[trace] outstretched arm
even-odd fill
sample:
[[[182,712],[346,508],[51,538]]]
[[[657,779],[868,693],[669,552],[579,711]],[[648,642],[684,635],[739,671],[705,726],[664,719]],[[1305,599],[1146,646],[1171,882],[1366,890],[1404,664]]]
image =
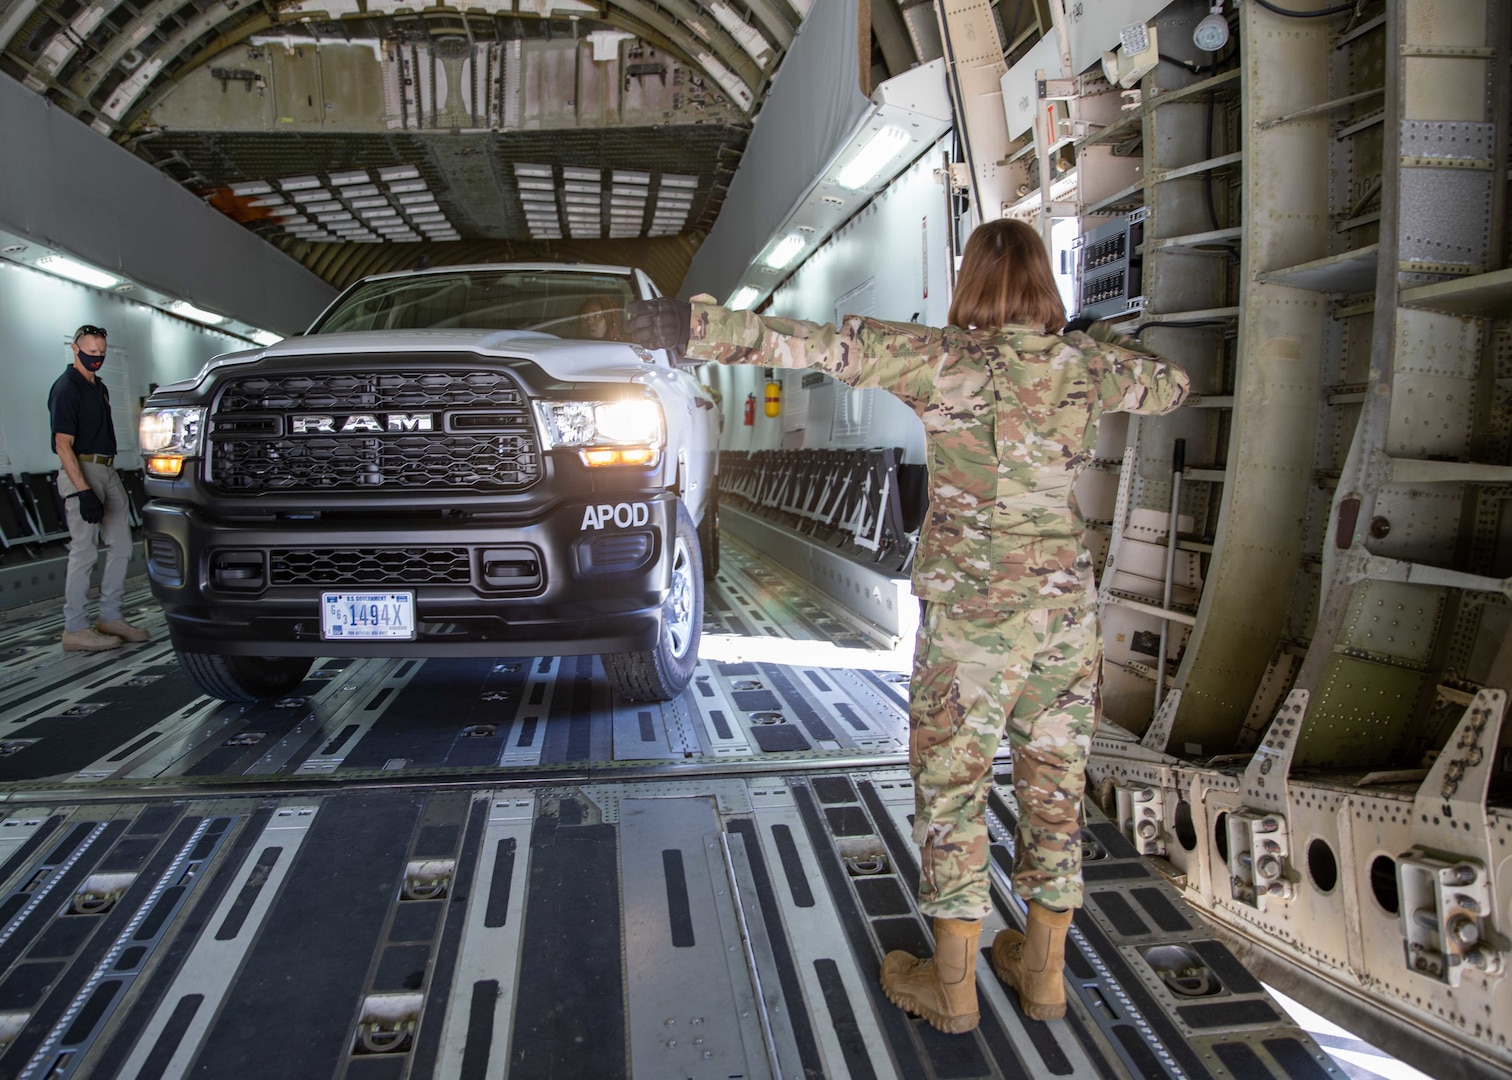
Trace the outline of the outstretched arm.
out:
[[[1184,369],[1149,352],[1132,339],[1117,333],[1106,323],[1099,322],[1092,325],[1084,334],[1092,341],[1081,346],[1103,411],[1118,411],[1145,414],[1165,414],[1179,407],[1189,395],[1190,381]],[[1074,332],[1066,337],[1071,340],[1080,335]]]
[[[822,370],[853,387],[886,389],[913,406],[928,400],[933,380],[933,369],[945,352],[944,332],[911,323],[893,323],[860,316],[845,317],[839,327],[800,320],[756,315],[747,311],[732,311],[713,303],[712,297],[700,296],[692,300],[687,354],[691,359]]]

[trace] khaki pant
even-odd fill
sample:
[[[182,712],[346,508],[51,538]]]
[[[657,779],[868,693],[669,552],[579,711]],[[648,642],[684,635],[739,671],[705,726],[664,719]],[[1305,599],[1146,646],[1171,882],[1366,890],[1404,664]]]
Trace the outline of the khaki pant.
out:
[[[910,767],[916,794],[914,838],[921,848],[920,911],[932,917],[979,919],[989,912],[988,839],[985,814],[994,757],[1005,732],[1011,742],[1014,786],[1019,810],[1013,885],[1019,896],[1058,909],[1081,905],[1079,812],[1085,785],[1085,764],[1096,720],[1096,691],[1100,641],[1095,609],[1089,607],[1013,610],[990,622],[953,619],[942,604],[926,603],[916,646],[910,696]]]
[[[77,499],[66,499],[77,490],[68,475],[60,470],[57,477],[58,490],[63,497],[70,539],[64,598],[65,631],[80,631],[93,625],[88,613],[88,591],[101,540],[106,545],[107,553],[100,588],[100,619],[106,621],[121,620],[124,584],[132,547],[127,496],[123,484],[113,467],[91,462],[79,462],[85,480],[104,505],[104,517],[98,524],[83,521]]]

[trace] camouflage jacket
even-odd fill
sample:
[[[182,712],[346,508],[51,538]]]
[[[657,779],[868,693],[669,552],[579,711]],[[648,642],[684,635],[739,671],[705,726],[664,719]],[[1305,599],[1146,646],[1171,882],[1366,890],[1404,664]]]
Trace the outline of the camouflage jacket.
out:
[[[961,617],[984,616],[1010,608],[1071,606],[1083,600],[1091,583],[1091,560],[1080,539],[1085,525],[1071,495],[1077,470],[1091,458],[1099,415],[1112,410],[1148,414],[1171,412],[1185,400],[1190,385],[1186,373],[1098,323],[1089,334],[1048,335],[1019,325],[984,333],[847,316],[839,327],[723,309],[702,295],[694,298],[688,356],[693,359],[822,370],[855,388],[885,388],[916,411],[926,428],[929,505],[914,563],[913,592],[923,599],[950,604]]]

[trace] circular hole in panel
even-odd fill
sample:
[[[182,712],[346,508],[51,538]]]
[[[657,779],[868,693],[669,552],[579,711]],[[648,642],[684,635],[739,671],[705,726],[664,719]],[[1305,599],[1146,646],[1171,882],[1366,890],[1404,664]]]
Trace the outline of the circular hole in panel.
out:
[[[1197,845],[1198,839],[1192,817],[1191,806],[1186,800],[1178,800],[1175,811],[1174,827],[1177,838],[1183,849],[1189,852],[1194,851]]]
[[[1379,855],[1372,861],[1370,869],[1370,884],[1372,893],[1377,901],[1386,912],[1395,915],[1399,910],[1399,899],[1395,860],[1386,855]]]
[[[1226,865],[1229,855],[1229,846],[1226,828],[1228,813],[1224,812],[1217,815],[1214,825],[1214,841],[1220,860]]]
[[[1331,893],[1337,885],[1338,877],[1338,866],[1336,858],[1329,844],[1321,838],[1314,838],[1309,844],[1307,852],[1307,868],[1314,884],[1322,893]]]

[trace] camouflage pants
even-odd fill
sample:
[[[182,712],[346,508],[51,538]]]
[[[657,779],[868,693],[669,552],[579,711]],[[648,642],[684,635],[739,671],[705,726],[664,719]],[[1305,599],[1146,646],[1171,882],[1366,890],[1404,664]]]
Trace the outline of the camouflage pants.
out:
[[[1079,810],[1085,786],[1085,763],[1096,719],[1096,684],[1100,643],[1095,608],[1013,610],[992,622],[953,619],[945,605],[924,604],[913,667],[910,707],[910,767],[916,795],[914,838],[921,848],[920,911],[930,916],[977,919],[989,912],[988,847],[985,808],[992,777],[992,763],[1006,728],[1012,751],[1014,789],[1020,809],[1013,880],[1018,896],[1060,909],[1081,905]]]

